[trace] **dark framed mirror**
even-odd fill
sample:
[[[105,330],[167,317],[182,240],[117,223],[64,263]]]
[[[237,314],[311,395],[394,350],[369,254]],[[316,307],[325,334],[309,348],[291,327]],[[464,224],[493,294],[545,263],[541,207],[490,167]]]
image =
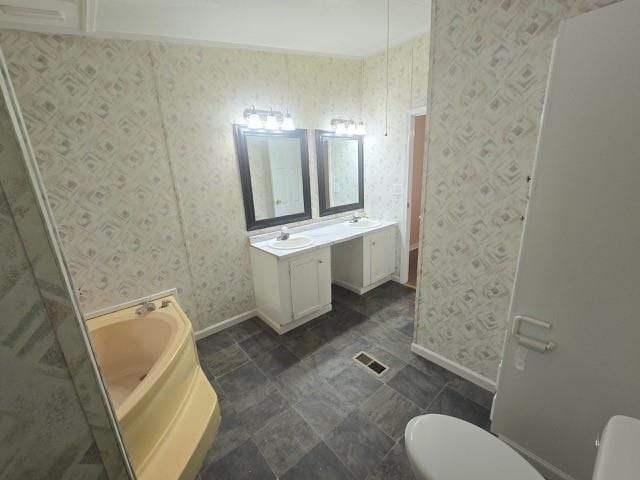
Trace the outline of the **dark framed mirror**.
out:
[[[322,216],[364,208],[364,171],[363,148],[363,137],[351,135],[338,135],[331,131],[321,130],[315,130],[317,160],[319,205],[320,216]]]
[[[289,131],[276,131],[251,129],[243,125],[234,125],[234,135],[239,165],[247,230],[253,230],[312,218],[311,211],[308,146],[306,130],[300,129]]]

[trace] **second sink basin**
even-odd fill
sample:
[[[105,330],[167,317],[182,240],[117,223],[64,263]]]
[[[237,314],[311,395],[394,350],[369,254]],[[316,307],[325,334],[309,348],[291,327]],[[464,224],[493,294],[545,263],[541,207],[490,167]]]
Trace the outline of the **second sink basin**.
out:
[[[297,236],[291,236],[285,240],[281,240],[275,239],[271,241],[269,245],[273,248],[277,249],[286,250],[303,248],[313,244],[313,240],[311,238],[301,235]]]
[[[357,222],[352,222],[350,221],[346,224],[353,228],[360,228],[364,229],[367,228],[371,228],[379,226],[381,223],[380,221],[369,219],[361,219]]]

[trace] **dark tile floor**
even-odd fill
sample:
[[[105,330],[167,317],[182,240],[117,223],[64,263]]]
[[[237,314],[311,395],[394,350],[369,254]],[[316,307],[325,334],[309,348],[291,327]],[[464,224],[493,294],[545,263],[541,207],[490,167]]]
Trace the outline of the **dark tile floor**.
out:
[[[413,479],[405,453],[403,436],[406,423],[415,416],[429,412],[453,415],[487,428],[489,421],[490,394],[444,369],[413,354],[410,349],[413,326],[415,290],[390,282],[360,297],[339,287],[333,287],[333,311],[282,336],[277,335],[258,319],[252,319],[199,341],[197,345],[203,367],[220,399],[223,420],[217,439],[207,455],[201,475],[202,480],[247,479]],[[359,351],[364,351],[389,368],[381,376],[377,376],[352,359]]]

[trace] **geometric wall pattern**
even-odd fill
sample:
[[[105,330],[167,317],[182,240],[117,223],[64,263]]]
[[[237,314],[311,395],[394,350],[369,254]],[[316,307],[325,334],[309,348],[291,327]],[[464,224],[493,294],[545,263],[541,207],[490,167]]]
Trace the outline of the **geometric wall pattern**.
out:
[[[408,171],[407,146],[408,110],[426,106],[429,57],[429,40],[426,34],[392,48],[389,53],[389,91],[387,136],[384,135],[385,129],[386,58],[384,52],[365,59],[362,94],[363,98],[363,117],[366,123],[367,135],[364,140],[365,152],[365,208],[371,215],[400,222],[400,240],[404,242],[405,187]],[[400,242],[398,242],[396,266],[400,265]]]
[[[4,98],[0,98],[0,264],[2,268],[0,279],[0,439],[0,479],[81,479],[128,478],[92,365],[73,308],[71,299],[55,259],[16,138]]]
[[[242,120],[242,110],[253,103],[259,107],[289,108],[299,128],[327,128],[333,117],[360,118],[362,61],[325,57],[116,40],[100,40],[60,35],[44,35],[22,32],[2,32],[0,39],[32,143],[84,313],[177,286],[181,300],[197,331],[255,307],[240,184],[231,124]],[[309,145],[313,215],[318,218],[314,144]]]
[[[558,0],[528,2],[496,0],[435,0],[431,39],[430,118],[420,286],[417,343],[438,354],[491,380],[495,380],[502,349],[521,233],[528,186],[526,180],[532,169],[552,45],[561,20],[612,3],[608,1],[584,0],[570,2]]]

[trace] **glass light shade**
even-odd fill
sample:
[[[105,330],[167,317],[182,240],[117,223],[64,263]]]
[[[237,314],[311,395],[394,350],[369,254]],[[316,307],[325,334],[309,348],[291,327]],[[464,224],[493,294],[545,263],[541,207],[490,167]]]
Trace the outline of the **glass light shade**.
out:
[[[347,125],[346,133],[349,135],[354,135],[356,132],[356,124],[353,122],[349,122],[348,127]]]
[[[356,135],[366,135],[366,129],[363,122],[360,122],[357,127],[356,130]]]
[[[295,126],[293,122],[292,118],[288,113],[284,118],[283,120],[282,129],[286,131],[291,131],[295,130]]]
[[[263,128],[263,125],[259,115],[257,113],[253,113],[248,116],[248,127],[252,129],[259,129]]]
[[[345,135],[346,131],[346,125],[343,123],[341,122],[337,124],[335,128],[335,134],[338,135]]]
[[[275,116],[270,114],[269,116],[268,114],[265,124],[265,128],[271,130],[278,130],[281,128],[280,127],[277,120]]]

